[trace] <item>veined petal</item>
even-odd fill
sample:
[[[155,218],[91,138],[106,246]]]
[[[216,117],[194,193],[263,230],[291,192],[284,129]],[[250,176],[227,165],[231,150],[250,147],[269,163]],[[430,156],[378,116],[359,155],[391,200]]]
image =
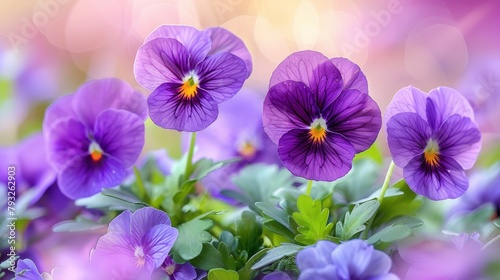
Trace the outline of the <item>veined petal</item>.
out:
[[[310,180],[323,181],[333,181],[345,175],[351,168],[353,159],[355,154],[355,150],[351,143],[339,134],[327,132],[325,139],[321,144],[310,140],[309,130],[305,129],[292,129],[283,135],[279,141],[278,148],[278,153],[285,167],[293,174]]]
[[[154,262],[154,268],[160,267],[168,255],[172,247],[175,242],[178,235],[178,231],[177,229],[165,224],[157,224],[150,229],[143,237],[141,243],[144,247],[144,252],[152,258]]]
[[[40,280],[44,280],[43,279],[41,275],[33,261],[29,259],[20,259],[17,261],[17,265],[15,271],[16,275],[15,279]],[[17,274],[22,272],[23,271],[25,272],[22,276]]]
[[[124,110],[107,109],[98,115],[95,125],[94,134],[95,138],[105,153],[110,155],[117,159],[119,159],[125,168],[128,168],[133,165],[139,156],[144,144],[144,136],[145,136],[143,120],[136,115]]]
[[[252,71],[252,61],[251,56],[243,41],[232,33],[226,29],[219,27],[213,27],[205,30],[203,32],[208,34],[212,41],[212,45],[210,50],[207,56],[211,56],[223,52],[228,52],[238,57],[244,61],[247,69],[247,73],[246,78],[248,78]]]
[[[97,262],[101,261],[100,257],[105,258],[109,258],[115,255],[120,255],[129,258],[133,261],[134,255],[134,246],[140,244],[134,244],[134,242],[130,239],[128,234],[120,232],[109,232],[99,238],[94,252],[92,255],[91,260],[93,262],[97,261]]]
[[[321,63],[328,60],[328,58],[319,52],[307,50],[297,52],[290,55],[281,62],[273,72],[270,81],[269,89],[270,88],[279,83],[291,80],[303,83],[309,87],[311,86],[310,80],[313,76],[313,72],[316,67]]]
[[[171,221],[166,213],[160,210],[150,207],[145,207],[135,211],[132,216],[131,225],[131,232],[134,239],[138,242],[140,242],[145,234],[154,226],[160,224],[171,225]]]
[[[405,167],[408,163],[411,160],[415,157],[422,154],[432,133],[430,128],[426,122],[416,113],[399,113],[391,118],[387,123],[388,144],[395,164],[400,167]]]
[[[117,78],[107,78],[105,79],[93,80],[82,85],[77,91],[74,96],[73,103],[78,105],[74,107],[79,118],[89,129],[93,129],[97,116],[103,111],[107,109],[122,109],[137,115],[144,121],[147,117],[147,111],[146,98],[140,93],[136,91],[127,83]]]
[[[331,253],[331,257],[334,263],[337,268],[337,273],[340,279],[365,279],[361,277],[370,264],[374,250],[373,246],[368,244],[364,240],[354,239],[346,242],[339,246],[336,250]]]
[[[102,188],[108,188],[116,186],[120,184],[126,176],[127,172],[121,161],[113,157],[104,155],[103,156],[98,163],[94,162],[89,155],[77,158],[73,160],[59,173],[58,180],[58,184],[62,193],[72,199],[76,199],[90,196],[100,192]]]
[[[374,100],[368,94],[362,93],[356,90],[344,90],[336,100],[327,108],[322,111],[323,115],[327,122],[328,130],[343,135],[354,147],[358,153],[367,149],[373,144],[377,137],[380,130],[382,121],[380,109]]]
[[[320,280],[343,280],[343,278],[338,278],[337,273],[337,268],[333,265],[328,265],[318,268],[312,269],[308,269],[300,272],[298,279],[299,280],[307,280],[311,279]]]
[[[333,102],[341,94],[343,85],[342,77],[340,72],[330,60],[328,60],[319,64],[313,69],[313,73],[310,79],[310,87],[312,91],[316,98],[316,103],[320,110],[322,110]]]
[[[426,100],[427,96],[424,92],[417,88],[412,86],[408,86],[401,89],[397,91],[389,105],[387,106],[385,114],[385,121],[387,122],[395,115],[401,113],[410,113],[408,112],[416,113],[425,121],[427,121],[426,110]]]
[[[303,82],[287,81],[274,85],[269,91],[265,97],[263,111],[263,122],[264,130],[272,141],[277,144],[284,134],[292,129],[299,128],[303,128],[307,129],[315,119],[320,117],[320,112],[316,105],[314,97],[310,89]]]
[[[374,250],[371,256],[370,262],[368,266],[360,276],[361,279],[365,279],[365,277],[371,279],[399,279],[394,277],[394,275],[390,276],[388,274],[391,268],[392,264],[391,258],[387,254],[383,252],[378,250]]]
[[[47,132],[50,131],[54,124],[56,122],[64,118],[72,118],[76,119],[77,115],[73,107],[73,99],[76,94],[70,94],[62,97],[53,102],[46,110],[43,122],[43,126],[44,136],[47,137]]]
[[[65,118],[55,122],[51,129],[45,132],[47,136],[46,140],[47,156],[49,162],[55,170],[59,171],[67,166],[71,162],[88,154],[88,148],[90,144],[90,141],[87,137],[87,131],[83,124],[75,119]]]
[[[218,112],[218,108],[216,103],[208,92],[202,89],[197,89],[197,93],[194,97],[187,99],[180,96],[179,91],[180,84],[172,83],[165,83],[158,87],[148,98],[148,103],[150,116],[153,122],[159,126],[168,129],[175,129],[179,131],[199,131],[204,129],[217,119]]]
[[[161,25],[152,32],[145,40],[144,44],[158,37],[175,39],[179,42],[186,48],[190,55],[190,65],[195,65],[202,61],[206,57],[212,46],[212,42],[209,34],[207,34],[203,31],[200,31],[195,28],[191,26],[177,25]]]
[[[408,165],[404,167],[403,172],[404,177],[409,186],[413,191],[430,199],[435,200],[441,200],[451,198],[456,198],[462,195],[467,190],[469,183],[464,171],[460,165],[452,158],[442,155],[439,158],[439,165],[433,169],[429,169],[426,164],[423,155],[415,157],[409,161]]]
[[[357,90],[364,94],[368,94],[368,89],[367,80],[365,76],[359,67],[359,66],[354,63],[348,59],[342,57],[335,58],[329,59],[336,67],[340,72],[342,76],[343,84],[343,90],[349,90],[347,89]]]
[[[448,118],[455,114],[457,114],[470,119],[474,122],[474,113],[472,108],[466,98],[462,96],[459,92],[451,88],[445,87],[438,87],[429,92],[428,98],[432,103],[433,107],[429,108],[430,104],[427,104],[427,110],[432,109],[432,110],[427,112],[427,117],[429,125],[436,131]]]
[[[233,54],[227,53],[221,53],[209,57],[203,61],[196,67],[196,71],[199,76],[200,82],[199,87],[207,91],[218,104],[227,100],[237,93],[241,88],[246,78],[246,66],[243,60]]]
[[[131,220],[132,214],[129,210],[125,210],[111,221],[109,224],[108,228],[108,232],[117,232],[126,234],[130,234],[131,230]]]
[[[481,134],[476,124],[468,118],[457,115],[453,115],[446,120],[440,128],[436,135],[437,141],[438,141],[441,154],[451,157],[455,160],[465,169],[471,169],[475,162],[481,147]]]
[[[181,82],[185,76],[192,68],[189,62],[190,53],[181,43],[174,39],[158,37],[147,42],[138,49],[134,65],[134,74],[138,83],[145,88],[152,91],[162,84],[168,82]]]
[[[297,266],[301,271],[310,268],[314,269],[323,267],[332,264],[331,253],[338,245],[329,241],[318,241],[314,247],[309,247],[302,250],[297,254],[296,259]]]

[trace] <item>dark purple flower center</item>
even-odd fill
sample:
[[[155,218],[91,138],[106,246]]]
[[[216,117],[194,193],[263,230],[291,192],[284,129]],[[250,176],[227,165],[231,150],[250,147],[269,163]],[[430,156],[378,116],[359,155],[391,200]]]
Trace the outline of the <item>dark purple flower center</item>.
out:
[[[314,120],[310,127],[309,134],[309,139],[315,143],[321,143],[325,141],[327,127],[326,122],[323,118],[319,118]]]
[[[438,143],[434,139],[430,139],[428,142],[426,147],[424,151],[424,158],[428,166],[434,167],[438,165],[439,161],[439,147]]]
[[[179,89],[180,96],[186,99],[190,99],[196,96],[198,89],[199,79],[194,73],[187,76],[183,79],[183,84],[182,84]]]
[[[89,148],[89,152],[90,156],[93,161],[94,162],[98,162],[101,160],[103,153],[103,152],[100,146],[97,142],[93,141],[90,145]]]

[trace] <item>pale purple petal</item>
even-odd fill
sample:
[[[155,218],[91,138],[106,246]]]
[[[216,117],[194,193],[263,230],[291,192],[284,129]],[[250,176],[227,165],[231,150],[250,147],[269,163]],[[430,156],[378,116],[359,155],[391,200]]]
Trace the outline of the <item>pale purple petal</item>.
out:
[[[199,87],[207,91],[217,103],[224,102],[233,96],[241,89],[246,77],[246,67],[244,61],[235,55],[228,53],[221,53],[210,57],[209,57],[203,61],[197,66],[195,71],[199,76],[200,82]]]
[[[199,131],[204,129],[216,120],[218,113],[217,103],[213,99],[208,92],[202,89],[198,89],[197,94],[190,99],[184,98],[178,93],[180,85],[173,83],[165,83],[152,92],[148,98],[148,102],[150,117],[155,124],[166,129],[175,129],[179,131]]]
[[[310,140],[309,130],[305,129],[293,129],[283,135],[280,140],[278,146],[278,153],[285,167],[293,174],[310,180],[323,181],[333,181],[345,175],[351,169],[355,151],[354,147],[342,136],[338,134],[328,132],[324,142],[320,143],[315,143]]]
[[[211,37],[212,45],[209,53],[208,54],[209,56],[214,55],[218,53],[224,52],[228,52],[238,57],[244,61],[246,66],[247,72],[246,78],[248,78],[252,71],[252,61],[251,56],[243,41],[239,38],[229,31],[223,28],[219,27],[213,27],[202,31],[206,33]]]
[[[320,117],[320,113],[315,103],[314,97],[310,89],[302,82],[289,81],[277,84],[270,89],[264,100],[263,119],[264,130],[272,141],[277,144],[283,135],[292,129],[297,128],[303,128],[307,129],[315,119]]]
[[[291,81],[301,82],[310,87],[310,80],[313,76],[313,72],[316,67],[321,63],[328,60],[328,58],[319,52],[306,50],[307,51],[300,51],[292,54],[279,64],[272,74],[269,87],[272,87],[280,82]]]
[[[264,276],[262,280],[291,280],[292,278],[286,273],[282,271],[276,271],[272,273],[265,276]]]
[[[314,269],[308,269],[300,272],[298,279],[301,280],[308,280],[312,279],[317,280],[345,280],[342,278],[338,278],[337,273],[337,268],[333,265],[328,265],[326,266]]]
[[[144,44],[138,49],[134,65],[134,74],[137,81],[142,87],[152,91],[162,84],[168,82],[181,82],[183,79],[192,69],[188,63],[189,59],[189,53],[185,47],[175,39],[171,39],[158,37]]]
[[[404,177],[410,188],[416,193],[433,200],[441,200],[451,198],[456,198],[462,195],[468,188],[468,180],[461,166],[452,158],[441,155],[439,157],[439,165],[431,170],[426,164],[422,154],[421,156],[416,156],[404,167],[403,172]]]
[[[213,44],[211,41],[210,35],[205,33],[205,31],[202,32],[191,26],[175,25],[161,25],[152,32],[145,40],[144,44],[158,37],[175,39],[179,42],[186,48],[189,53],[190,65],[195,65],[202,61],[207,55],[211,48]]]
[[[363,240],[350,240],[340,246],[331,253],[331,257],[336,267],[339,278],[344,279],[364,279],[362,277],[367,269],[371,267],[372,256],[374,252],[373,246],[368,244]],[[390,267],[390,259],[389,261],[389,269]]]
[[[90,196],[99,193],[102,188],[110,188],[118,185],[125,179],[127,172],[121,161],[113,157],[104,155],[98,163],[93,162],[89,155],[68,161],[68,165],[59,173],[58,182],[61,192],[71,199],[76,199]]]
[[[130,234],[131,230],[131,221],[132,213],[128,210],[126,210],[112,220],[109,224],[108,228],[108,232],[117,232],[126,234]]]
[[[15,280],[16,279],[37,280],[43,280],[43,279],[41,275],[33,261],[29,259],[19,259],[17,262],[17,266],[15,270],[16,274]],[[18,275],[24,270],[25,271],[23,275],[22,276]]]
[[[340,95],[330,106],[323,111],[323,115],[327,122],[328,130],[343,135],[355,148],[357,152],[361,152],[369,148],[375,141],[380,130],[382,121],[380,109],[374,100],[367,94],[362,93],[356,90],[345,90]]]
[[[306,248],[302,250],[297,254],[296,259],[297,267],[301,270],[312,268],[314,269],[319,268],[332,264],[331,253],[336,247],[337,249],[337,244],[329,241],[318,241],[315,246]]]
[[[352,89],[360,91],[362,93],[368,94],[368,89],[367,80],[365,76],[359,67],[359,66],[354,63],[348,59],[343,57],[334,58],[330,59],[330,60],[336,67],[340,72],[342,76],[343,84],[343,90]]]
[[[63,118],[77,118],[77,115],[73,107],[73,101],[75,94],[70,94],[59,98],[46,108],[43,124],[43,129],[45,137],[53,126],[55,122],[56,122]]]
[[[134,247],[140,244],[135,244],[130,238],[128,234],[120,232],[116,232],[112,231],[114,232],[109,232],[99,238],[94,252],[91,257],[91,262],[98,262],[103,260],[100,258],[108,258],[110,259],[115,256],[120,256],[120,259],[128,259],[128,263],[133,263],[136,261],[134,255]]]
[[[79,120],[82,121],[87,128],[93,129],[97,116],[103,111],[107,109],[122,109],[137,115],[144,121],[147,117],[147,113],[146,98],[140,93],[136,91],[127,83],[117,78],[105,78],[107,79],[93,80],[81,86],[74,95],[73,102]]]
[[[422,154],[431,136],[431,130],[427,123],[416,113],[400,113],[389,119],[387,124],[388,144],[395,164],[400,167],[405,167],[408,163],[411,160],[415,157]]]
[[[429,123],[433,129],[437,130],[451,115],[457,114],[470,119],[474,122],[474,114],[473,110],[471,106],[465,97],[455,90],[447,87],[439,87],[434,89],[429,92],[428,99],[431,100],[435,108],[434,109],[435,112],[432,117],[436,119],[431,122],[429,119]],[[426,105],[429,107],[429,104]],[[426,116],[429,118],[429,115]]]
[[[392,264],[391,258],[385,253],[381,251],[374,250],[371,256],[370,262],[368,266],[360,276],[360,278],[365,279],[364,276],[367,279],[393,279],[391,278],[384,278],[389,272],[391,268]],[[390,276],[393,277],[394,275]]]
[[[131,232],[134,239],[138,242],[140,242],[146,233],[153,227],[160,224],[171,225],[170,219],[166,213],[162,211],[150,207],[146,207],[137,210],[133,213],[131,223]]]
[[[310,79],[310,88],[314,95],[316,99],[316,103],[320,110],[322,110],[336,100],[340,93],[341,94],[343,85],[341,73],[339,71],[331,61],[327,60],[317,65],[313,70],[313,74]]]
[[[459,163],[464,169],[468,169],[472,168],[478,156],[481,145],[481,134],[476,124],[468,118],[457,115],[453,115],[447,119],[440,128],[436,135],[438,141],[441,154],[451,157]]]
[[[141,151],[144,144],[144,125],[143,120],[134,114],[124,110],[120,110],[108,109],[97,116],[94,132],[95,139],[99,144],[105,154],[111,155],[115,158],[120,160],[124,168],[129,168],[134,164],[140,154]]]
[[[416,113],[425,121],[427,121],[426,110],[426,100],[427,96],[424,92],[417,88],[412,86],[408,86],[401,89],[397,91],[389,105],[387,106],[385,114],[385,121],[387,122],[395,115],[401,113],[406,113],[411,112]]]
[[[177,229],[170,226],[166,224],[157,224],[150,229],[142,238],[141,243],[144,247],[144,252],[152,258],[154,262],[154,268],[160,267],[169,253],[172,247],[175,242],[178,235]]]
[[[66,167],[68,163],[85,156],[88,155],[88,149],[91,142],[87,137],[87,131],[83,124],[75,119],[64,118],[55,123],[50,130],[51,131],[46,133],[46,137],[47,157],[49,162],[55,170],[60,171]]]

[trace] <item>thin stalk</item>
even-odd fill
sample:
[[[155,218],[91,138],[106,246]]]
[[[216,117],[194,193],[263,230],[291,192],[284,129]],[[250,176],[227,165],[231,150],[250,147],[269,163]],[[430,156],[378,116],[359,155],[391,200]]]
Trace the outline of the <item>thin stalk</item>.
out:
[[[190,177],[192,170],[192,164],[195,145],[196,139],[196,132],[192,132],[190,137],[190,141],[187,159],[186,167],[185,172],[185,176],[186,180]]]
[[[311,180],[309,180],[307,185],[306,194],[306,195],[310,196],[311,191],[312,189],[312,185],[313,181]]]

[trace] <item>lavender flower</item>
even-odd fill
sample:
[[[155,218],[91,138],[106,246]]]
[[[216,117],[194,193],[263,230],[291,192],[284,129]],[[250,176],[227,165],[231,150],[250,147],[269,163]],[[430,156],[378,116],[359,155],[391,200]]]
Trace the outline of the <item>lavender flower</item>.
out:
[[[53,269],[51,274],[45,272],[41,274],[33,261],[29,259],[18,259],[17,266],[15,272],[16,276],[15,279],[32,280],[63,280],[62,270],[58,268]]]
[[[197,279],[197,273],[194,267],[188,262],[183,264],[179,264],[175,263],[171,257],[167,257],[159,270],[152,279],[165,279],[166,275],[171,280],[192,280]]]
[[[43,126],[49,163],[58,174],[58,183],[61,190],[68,197],[74,199],[85,197],[98,193],[102,188],[108,188],[120,184],[127,174],[127,170],[134,164],[142,149],[144,142],[144,121],[147,117],[145,98],[124,82],[117,79],[109,78],[89,82],[81,86],[76,93],[58,99],[46,111]]]
[[[398,91],[387,108],[386,114],[388,139],[389,147],[395,164],[403,169],[403,175],[410,188],[417,193],[434,200],[460,197],[468,189],[468,180],[463,170],[472,168],[481,147],[481,135],[474,120],[473,111],[466,99],[453,89],[444,87],[434,88],[428,95],[415,87],[409,86]]]
[[[315,246],[304,249],[297,254],[296,260],[297,266],[300,271],[299,279],[323,279],[348,280],[352,279],[363,280],[375,279],[386,280],[399,279],[389,272],[391,268],[391,258],[383,252],[374,249],[372,245],[367,244],[364,240],[351,240],[339,245],[329,241],[318,241]]]
[[[159,268],[164,262],[177,237],[178,233],[177,229],[173,228],[167,214],[159,210],[149,207],[136,210],[133,214],[128,210],[123,212],[110,222],[107,233],[99,238],[95,249],[91,257],[91,263],[101,277],[110,277],[106,279],[149,279],[153,270]]]
[[[354,155],[369,148],[376,139],[381,126],[381,118],[380,111],[377,105],[368,95],[367,82],[365,77],[357,65],[344,58],[329,59],[317,52],[311,51],[303,51],[292,54],[281,63],[272,74],[269,90],[264,102],[263,119],[264,129],[273,142],[278,144],[278,153],[283,163],[294,175],[314,180],[332,181],[345,175],[351,168]]]
[[[138,50],[134,66],[135,77],[139,84],[152,92],[148,99],[149,113],[153,122],[159,126],[168,129],[175,129],[179,131],[197,131],[202,130],[216,120],[218,113],[218,104],[229,99],[238,92],[246,78],[250,75],[252,67],[250,55],[243,42],[231,33],[223,28],[212,28],[201,31],[189,26],[175,26],[163,25],[158,28],[147,37],[144,43]]]

